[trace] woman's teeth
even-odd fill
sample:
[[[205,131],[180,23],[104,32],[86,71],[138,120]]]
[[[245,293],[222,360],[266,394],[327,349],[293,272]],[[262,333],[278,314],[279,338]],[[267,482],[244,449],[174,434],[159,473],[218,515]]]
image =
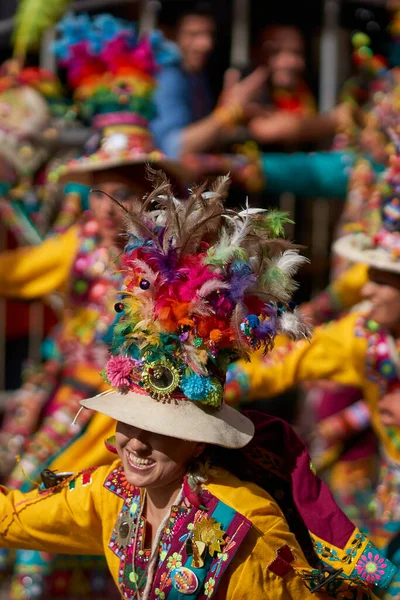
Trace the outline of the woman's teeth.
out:
[[[135,455],[131,451],[126,450],[127,459],[130,466],[136,469],[143,470],[147,470],[155,466],[156,462],[154,460],[147,458],[141,458]]]

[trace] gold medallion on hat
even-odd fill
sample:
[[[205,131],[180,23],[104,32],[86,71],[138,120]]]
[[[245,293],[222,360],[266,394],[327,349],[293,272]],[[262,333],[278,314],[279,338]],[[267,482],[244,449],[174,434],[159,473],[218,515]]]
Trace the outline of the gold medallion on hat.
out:
[[[160,401],[168,401],[172,392],[179,386],[181,378],[180,372],[171,361],[166,359],[158,361],[146,363],[143,370],[142,375],[143,386],[150,396]]]

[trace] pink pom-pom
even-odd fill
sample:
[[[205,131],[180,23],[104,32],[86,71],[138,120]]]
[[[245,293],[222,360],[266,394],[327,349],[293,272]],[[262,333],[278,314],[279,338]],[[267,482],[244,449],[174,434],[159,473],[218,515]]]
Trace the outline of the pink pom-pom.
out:
[[[131,382],[130,376],[133,368],[133,364],[130,358],[122,356],[116,356],[109,359],[109,360],[106,366],[106,374],[109,381],[112,387],[117,388],[125,388],[130,386]]]

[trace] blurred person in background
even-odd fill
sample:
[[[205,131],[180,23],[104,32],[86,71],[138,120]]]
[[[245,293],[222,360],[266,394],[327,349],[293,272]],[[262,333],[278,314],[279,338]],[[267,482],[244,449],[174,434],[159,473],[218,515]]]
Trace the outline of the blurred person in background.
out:
[[[215,103],[206,69],[215,46],[216,22],[208,4],[203,3],[196,5],[189,6],[179,18],[175,28],[175,40],[181,52],[183,69],[188,78],[190,91],[193,122],[197,121],[209,115],[214,107]]]
[[[246,120],[247,107],[260,96],[267,79],[267,71],[265,66],[258,67],[248,76],[241,80],[239,71],[227,70],[222,91],[215,104],[205,70],[215,44],[216,21],[210,9],[203,3],[186,8],[176,21],[171,25],[170,16],[162,26],[166,34],[178,45],[181,55],[181,65],[166,66],[157,74],[158,86],[155,96],[157,115],[151,126],[157,144],[169,158],[178,158],[191,153],[211,151],[219,147],[224,139],[229,140],[237,125]]]
[[[305,50],[305,40],[302,32],[295,24],[270,24],[261,29],[257,37],[253,52],[255,66],[263,65],[268,68],[269,75],[267,84],[264,88],[256,114],[249,122],[249,130],[256,141],[262,144],[278,143],[282,141],[280,131],[288,116],[287,112],[299,118],[316,114],[316,104],[312,93],[305,80],[306,63]]]

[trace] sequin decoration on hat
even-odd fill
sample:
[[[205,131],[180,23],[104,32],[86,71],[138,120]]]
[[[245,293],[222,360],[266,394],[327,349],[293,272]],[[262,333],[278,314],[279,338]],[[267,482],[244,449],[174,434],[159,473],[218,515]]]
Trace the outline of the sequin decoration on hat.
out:
[[[309,329],[290,300],[296,285],[292,278],[297,269],[307,261],[295,246],[282,237],[286,213],[248,210],[239,213],[223,207],[230,183],[229,177],[218,178],[207,192],[203,185],[193,189],[188,200],[180,201],[173,196],[170,184],[162,172],[152,174],[155,179],[155,188],[136,212],[127,213],[128,241],[122,259],[122,268],[125,274],[125,287],[116,304],[119,321],[115,328],[111,356],[102,375],[113,388],[122,393],[140,391],[159,401],[168,402],[187,400],[216,408],[221,407],[228,364],[240,356],[247,357],[257,348],[267,352],[273,345],[276,334],[281,331],[296,338],[310,335]]]

